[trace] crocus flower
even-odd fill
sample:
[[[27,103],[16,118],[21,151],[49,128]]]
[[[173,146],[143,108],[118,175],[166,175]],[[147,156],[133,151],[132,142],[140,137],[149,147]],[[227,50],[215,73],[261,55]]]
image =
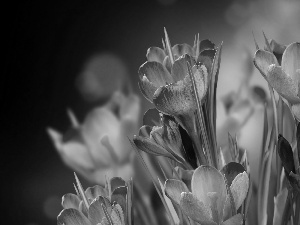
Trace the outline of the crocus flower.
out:
[[[191,191],[187,188],[186,184],[179,180],[172,179],[166,180],[165,187],[166,195],[171,198],[174,204],[177,204],[185,214],[195,221],[202,225],[230,225],[242,224],[243,218],[242,214],[235,214],[235,211],[240,207],[247,195],[249,184],[249,179],[247,174],[245,171],[237,174],[235,177],[228,174],[222,175],[222,173],[213,167],[209,166],[200,166],[194,171],[191,182]],[[225,180],[224,176],[227,177]]]
[[[131,194],[129,194],[132,190],[132,182],[126,183],[122,178],[114,177],[108,181],[105,187],[98,185],[88,188],[84,191],[76,175],[75,175],[77,183],[76,194],[69,193],[64,195],[62,198],[62,205],[64,209],[61,211],[57,218],[57,225],[98,225],[96,224],[104,225],[125,225],[125,220],[129,221],[131,220],[126,213],[131,213]]]
[[[120,176],[127,180],[133,175],[131,147],[128,141],[127,137],[133,135],[138,129],[138,121],[140,110],[140,100],[136,95],[132,94],[127,97],[120,93],[116,93],[107,105],[93,109],[86,117],[81,125],[78,123],[73,114],[71,116],[73,123],[72,129],[64,135],[63,135],[51,128],[50,127],[47,131],[63,161],[70,167],[81,174],[89,181],[100,184],[104,184],[105,174],[111,177],[116,176]]]
[[[275,90],[291,104],[292,111],[296,118],[300,120],[300,42],[294,42],[287,46],[282,55],[281,64],[279,66],[278,60],[272,52],[269,52],[273,50],[271,48],[267,51],[260,49],[259,48],[255,54],[254,61],[255,65],[261,73],[262,75]],[[279,52],[281,51],[277,49]]]

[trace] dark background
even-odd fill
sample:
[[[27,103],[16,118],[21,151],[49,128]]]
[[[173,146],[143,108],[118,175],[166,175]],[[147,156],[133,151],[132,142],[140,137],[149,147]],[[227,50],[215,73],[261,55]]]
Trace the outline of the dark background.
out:
[[[64,132],[69,126],[69,121],[66,115],[66,108],[70,106],[77,114],[81,120],[88,110],[94,106],[83,99],[75,87],[74,82],[86,58],[95,53],[105,51],[109,51],[119,56],[126,63],[134,89],[138,94],[137,81],[137,70],[144,61],[147,48],[151,46],[161,46],[161,39],[163,35],[163,27],[166,27],[173,43],[193,43],[194,35],[199,32],[200,39],[209,38],[218,43],[229,38],[235,28],[225,22],[224,13],[233,0],[216,0],[204,1],[178,0],[171,4],[162,4],[155,0],[125,1],[94,1],[67,0],[63,1],[32,1],[14,2],[11,6],[2,8],[6,15],[3,20],[4,28],[2,35],[6,41],[2,41],[4,62],[4,68],[1,75],[1,122],[2,126],[1,165],[1,204],[4,209],[2,218],[10,224],[42,225],[56,224],[56,216],[61,209],[58,203],[62,195],[69,192],[73,192],[73,172],[63,164],[46,132],[46,127],[50,126]],[[53,209],[50,214],[44,213],[49,208]]]

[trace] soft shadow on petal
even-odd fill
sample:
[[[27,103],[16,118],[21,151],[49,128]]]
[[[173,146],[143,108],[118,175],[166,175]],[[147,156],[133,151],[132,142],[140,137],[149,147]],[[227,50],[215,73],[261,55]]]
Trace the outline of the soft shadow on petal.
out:
[[[207,197],[207,193],[211,192],[215,192],[217,193],[216,197],[218,198],[217,207],[219,214],[219,218],[223,218],[223,210],[226,198],[227,192],[226,194],[226,189],[225,182],[223,176],[218,170],[213,167],[209,166],[199,166],[195,171],[192,178],[191,185],[192,193],[201,201],[205,204],[208,205],[210,204],[210,200],[208,196]]]
[[[236,208],[237,210],[241,206],[247,195],[249,187],[249,180],[248,176],[246,172],[245,172],[238,174],[232,182],[231,186],[230,187],[234,200]]]
[[[285,98],[292,104],[295,104],[300,103],[300,99],[297,95],[298,91],[298,84],[296,80],[294,80],[287,74],[285,72],[280,66],[276,66],[273,64],[274,65],[270,65],[267,71],[267,79],[270,85],[280,94]]]
[[[189,191],[185,183],[184,184],[181,180],[169,179],[165,181],[165,194],[174,202],[178,204],[180,204],[181,193],[184,192],[189,192]]]
[[[279,65],[275,56],[271,53],[267,51],[259,49],[259,50],[256,51],[254,58],[254,64],[257,68],[262,74],[266,79],[267,72],[270,65],[274,64],[277,66]]]
[[[277,150],[281,160],[287,176],[288,179],[290,177],[288,176],[290,173],[291,172],[295,173],[295,167],[294,162],[293,151],[289,142],[280,134],[279,134],[277,146]]]
[[[271,39],[269,44],[270,44],[271,49],[273,52],[274,53],[281,55],[283,54],[286,48],[286,46],[281,44],[277,43],[275,40]]]
[[[164,59],[166,56],[166,55],[163,49],[162,49],[158,47],[150,47],[147,51],[146,58],[147,56],[147,61],[153,61],[158,62],[162,64]]]
[[[78,211],[80,202],[81,201],[77,195],[71,193],[67,193],[69,194],[65,194],[62,198],[62,200],[61,204],[65,210],[66,209],[70,208],[77,209]]]
[[[236,214],[236,215],[230,218],[221,224],[222,225],[242,225],[243,221],[243,216],[240,214]]]
[[[155,92],[157,89],[157,88],[154,84],[150,82],[146,76],[144,76],[138,83],[139,88],[144,97],[150,102],[152,103],[153,96]]]
[[[111,191],[114,192],[114,190],[120,187],[122,187],[126,186],[126,182],[120,177],[112,177],[110,180]]]
[[[196,221],[202,225],[218,225],[212,220],[210,208],[198,199],[196,196],[189,192],[190,193],[183,192],[181,195],[180,202],[180,206],[183,212],[192,219]]]
[[[91,225],[90,221],[84,216],[84,214],[75,209],[71,209],[65,209],[58,215],[57,220],[57,224],[60,225]]]
[[[95,185],[95,186],[87,188],[85,192],[86,196],[91,202],[96,198],[99,196],[107,197],[108,195],[108,191],[106,189],[99,185]]]
[[[282,57],[282,61],[281,65],[283,70],[294,80],[297,82],[298,81],[300,81],[300,79],[298,76],[297,78],[296,71],[298,69],[300,69],[300,43],[295,42],[287,46],[286,50],[284,52]]]
[[[145,138],[149,138],[148,139],[150,138],[150,134],[152,130],[152,127],[147,125],[142,126],[139,130],[139,135],[137,135]]]

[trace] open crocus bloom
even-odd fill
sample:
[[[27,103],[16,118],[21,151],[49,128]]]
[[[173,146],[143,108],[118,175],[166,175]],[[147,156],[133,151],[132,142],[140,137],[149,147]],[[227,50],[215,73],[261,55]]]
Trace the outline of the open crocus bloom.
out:
[[[274,89],[292,105],[292,110],[296,118],[300,121],[300,44],[298,41],[287,46],[283,53],[281,63],[281,67],[279,64],[274,54],[268,51],[260,49],[255,53],[254,62],[256,66],[263,76]]]
[[[128,192],[131,191],[124,180],[118,177],[114,177],[108,181],[110,183],[104,187],[97,185],[96,186],[87,188],[84,192],[80,184],[78,187],[80,193],[74,194],[70,193],[66,194],[62,197],[62,205],[64,209],[61,211],[57,218],[57,224],[60,225],[107,225],[111,224],[116,225],[125,225],[125,215],[128,208],[127,204],[128,196]]]
[[[166,195],[169,196],[174,203],[179,205],[183,212],[192,219],[202,225],[235,225],[242,224],[243,216],[234,212],[236,210],[240,207],[247,195],[249,184],[249,179],[246,172],[239,173],[232,181],[231,183],[225,180],[221,172],[210,166],[200,166],[193,173],[191,184],[191,193],[183,181],[171,179],[166,181],[165,185]],[[226,183],[230,188],[231,193],[227,192]]]
[[[67,165],[90,181],[99,184],[104,184],[105,175],[112,177],[119,176],[128,179],[133,176],[133,166],[131,162],[131,147],[126,137],[133,135],[138,129],[138,121],[140,110],[140,99],[135,95],[125,96],[120,93],[115,93],[111,100],[107,105],[93,109],[87,116],[82,124],[78,123],[73,114],[71,114],[73,126],[70,131],[63,135],[51,128],[47,130],[56,148],[62,159]]]

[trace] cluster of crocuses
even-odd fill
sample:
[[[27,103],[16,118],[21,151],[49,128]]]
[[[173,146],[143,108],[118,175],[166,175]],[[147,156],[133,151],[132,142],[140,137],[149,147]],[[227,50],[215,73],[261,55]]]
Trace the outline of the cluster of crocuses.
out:
[[[57,225],[119,225],[132,224],[132,192],[133,188],[132,183],[132,179],[126,182],[122,179],[117,177],[107,179],[105,187],[98,185],[88,188],[84,191],[82,186],[75,173],[77,187],[74,185],[77,194],[67,193],[62,198],[62,206],[64,208],[58,216],[57,221]]]
[[[287,46],[282,45],[273,40],[268,40],[264,34],[266,44],[265,49],[260,49],[255,40],[257,50],[254,57],[254,64],[268,83],[273,107],[274,120],[269,124],[265,113],[265,120],[261,155],[259,184],[258,189],[257,222],[259,225],[270,224],[276,225],[283,224],[300,224],[300,169],[299,165],[300,159],[300,71],[300,42],[291,43]],[[276,167],[275,178],[272,179],[272,167]],[[272,162],[273,154],[275,154],[276,162]],[[268,202],[268,198],[274,200],[274,202]],[[273,219],[272,215],[268,215],[269,211],[273,213]]]
[[[139,136],[134,136],[133,141],[138,155],[140,150],[156,156],[163,175],[158,181],[153,177],[153,182],[157,189],[166,208],[171,224],[242,224],[245,220],[250,197],[248,190],[250,185],[249,176],[249,168],[246,151],[239,148],[235,139],[229,135],[228,151],[218,150],[216,139],[216,92],[221,56],[221,45],[217,47],[209,40],[199,40],[199,36],[195,38],[194,45],[182,44],[171,46],[166,30],[162,48],[156,47],[149,48],[146,55],[147,61],[139,68],[140,87],[141,91],[147,100],[154,104],[155,108],[147,111],[144,116],[144,125],[140,129]],[[162,185],[160,179],[164,179],[166,184]]]

